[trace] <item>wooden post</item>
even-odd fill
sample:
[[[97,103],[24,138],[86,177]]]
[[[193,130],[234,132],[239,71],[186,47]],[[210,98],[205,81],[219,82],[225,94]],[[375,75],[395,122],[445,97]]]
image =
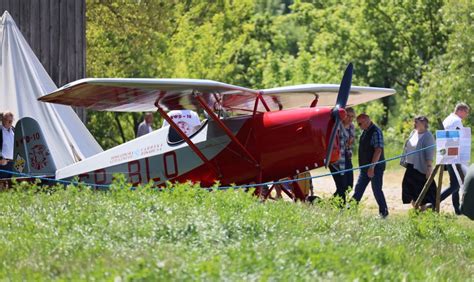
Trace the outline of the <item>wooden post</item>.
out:
[[[444,165],[442,165],[440,171],[437,185],[436,194],[435,211],[439,213],[440,209],[440,201],[441,203],[440,197],[442,186],[442,182],[444,169]]]
[[[417,209],[420,207],[421,203],[425,197],[426,194],[429,189],[429,188],[434,180],[434,178],[439,169],[442,165],[436,165],[429,178],[425,184],[417,200],[416,199],[415,208]]]
[[[429,178],[425,184],[414,206],[416,210],[420,207],[423,200],[430,186],[434,180],[435,176],[439,169],[440,169],[439,175],[438,178],[438,183],[436,191],[435,209],[437,213],[438,212],[440,211],[440,204],[441,200],[440,197],[442,186],[442,181],[444,169],[445,165],[436,165]],[[463,181],[464,181],[464,175],[461,168],[461,165],[457,164],[456,165],[455,169],[457,170],[460,175],[461,179],[461,183],[458,184],[461,186]]]

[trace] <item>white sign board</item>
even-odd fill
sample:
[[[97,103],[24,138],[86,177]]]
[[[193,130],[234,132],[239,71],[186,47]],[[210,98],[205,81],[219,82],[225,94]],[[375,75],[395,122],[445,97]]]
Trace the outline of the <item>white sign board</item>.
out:
[[[462,164],[469,165],[470,161],[471,149],[471,128],[464,128],[460,130],[440,130],[436,131],[436,164]]]

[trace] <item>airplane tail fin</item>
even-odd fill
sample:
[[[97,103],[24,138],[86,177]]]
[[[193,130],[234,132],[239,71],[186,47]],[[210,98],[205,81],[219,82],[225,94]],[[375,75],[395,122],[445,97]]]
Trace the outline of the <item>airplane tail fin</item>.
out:
[[[30,175],[55,175],[56,170],[56,166],[48,148],[46,139],[37,121],[29,117],[24,117],[18,121],[15,128],[14,147],[14,171]]]

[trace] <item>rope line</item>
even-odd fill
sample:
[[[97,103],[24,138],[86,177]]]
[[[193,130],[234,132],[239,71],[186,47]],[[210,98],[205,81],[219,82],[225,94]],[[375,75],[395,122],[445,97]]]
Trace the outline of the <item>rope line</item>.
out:
[[[81,184],[95,187],[104,188],[109,188],[110,186],[111,185],[97,184],[87,183],[83,182],[73,181],[62,180],[58,179],[50,178],[42,176],[37,176],[29,174],[12,171],[11,171],[0,169],[0,172],[7,173],[18,176],[23,177],[33,178],[41,180],[54,182],[67,185],[77,185]]]
[[[304,180],[315,179],[338,174],[343,174],[347,172],[359,170],[398,159],[414,154],[418,153],[431,148],[435,147],[435,145],[431,145],[426,147],[413,151],[409,153],[400,155],[373,163],[349,169],[342,170],[331,173],[328,173],[320,175],[298,178],[260,183],[241,185],[222,186],[216,187],[205,187],[205,189],[214,190],[240,189],[268,185],[284,184]],[[0,169],[0,172],[7,173],[18,176],[25,177],[33,178],[46,181],[54,182],[67,185],[80,185],[80,184],[94,187],[103,188],[109,188],[112,184],[107,185],[103,184],[97,184],[74,181],[61,180],[42,176],[38,176],[22,173]]]
[[[290,183],[302,180],[314,179],[339,174],[341,174],[352,171],[361,170],[368,167],[380,164],[398,159],[405,157],[409,155],[415,154],[428,149],[435,147],[437,145],[432,145],[425,147],[406,154],[397,156],[373,163],[357,167],[350,169],[341,170],[333,173],[328,173],[320,175],[285,180],[265,182],[265,183],[250,184],[244,185],[229,186],[225,186],[217,187],[218,190],[232,189],[239,188],[247,188],[259,186],[268,185],[283,184]]]

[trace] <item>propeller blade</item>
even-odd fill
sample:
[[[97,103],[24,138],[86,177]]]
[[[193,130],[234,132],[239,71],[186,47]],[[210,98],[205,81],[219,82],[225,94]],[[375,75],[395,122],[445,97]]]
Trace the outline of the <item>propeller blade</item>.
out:
[[[352,80],[353,68],[353,64],[349,63],[344,73],[340,86],[336,102],[336,104],[331,113],[331,115],[335,122],[331,132],[327,149],[326,153],[325,164],[326,169],[330,162],[335,139],[340,122],[339,109],[346,107],[349,96]]]
[[[336,105],[340,105],[340,108],[344,108],[346,107],[350,91],[352,81],[353,65],[352,63],[349,63],[346,69],[343,77],[341,82],[337,98]]]

